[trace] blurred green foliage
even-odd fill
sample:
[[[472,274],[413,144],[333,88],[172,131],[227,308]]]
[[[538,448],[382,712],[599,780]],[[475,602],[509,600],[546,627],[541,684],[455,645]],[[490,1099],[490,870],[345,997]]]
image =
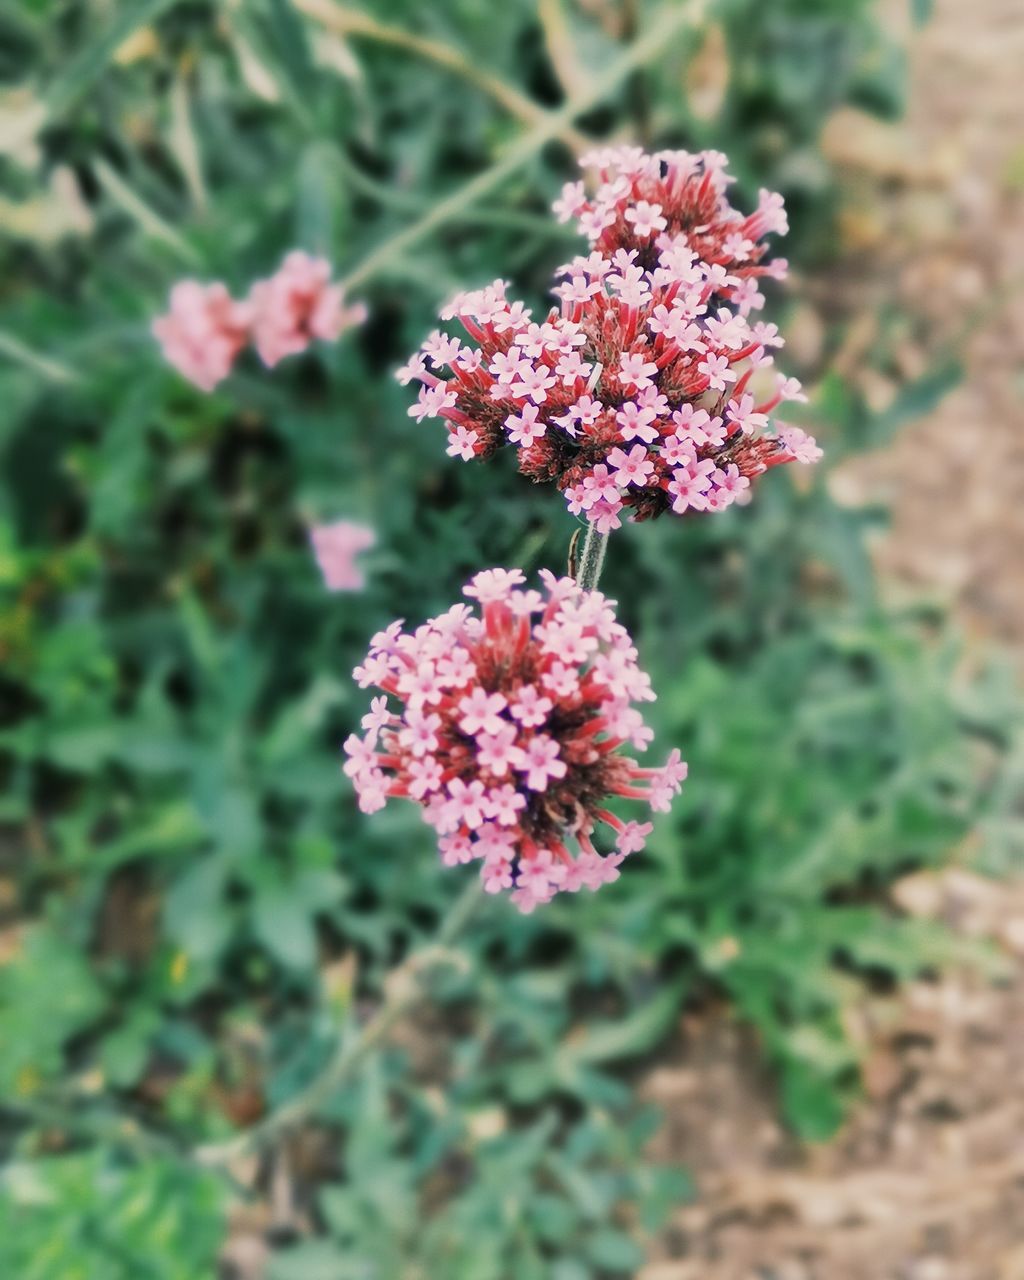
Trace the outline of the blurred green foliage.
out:
[[[0,637],[0,869],[6,962],[0,969],[0,1083],[6,1103],[0,1273],[30,1280],[213,1276],[228,1190],[188,1159],[188,1150],[294,1095],[379,992],[383,972],[429,932],[457,890],[411,807],[360,818],[337,768],[337,750],[366,701],[347,676],[371,633],[398,614],[414,620],[449,605],[468,573],[488,564],[561,567],[573,523],[558,503],[501,464],[466,468],[445,458],[435,433],[412,427],[390,373],[430,327],[444,294],[503,275],[536,307],[573,240],[545,211],[573,162],[554,144],[366,283],[371,321],[341,344],[265,372],[252,363],[207,398],[162,366],[146,327],[180,274],[220,277],[239,290],[296,244],[329,253],[344,272],[501,154],[525,129],[484,88],[380,38],[343,39],[286,1],[44,5],[25,0],[3,11],[3,284],[0,288],[0,587],[5,595]],[[681,1174],[643,1159],[652,1117],[638,1113],[625,1071],[668,1037],[686,1000],[720,988],[757,1028],[790,1124],[807,1137],[829,1134],[856,1086],[856,1054],[843,1035],[842,1008],[860,980],[892,980],[943,961],[952,943],[887,911],[884,886],[899,871],[941,857],[980,821],[990,839],[1017,840],[996,807],[1016,703],[997,678],[969,676],[938,619],[888,614],[877,605],[862,535],[878,514],[833,508],[818,481],[800,492],[773,474],[751,508],[706,521],[663,521],[616,535],[606,577],[656,683],[659,742],[680,744],[692,770],[683,801],[615,887],[524,919],[492,902],[462,946],[468,962],[431,980],[439,1014],[379,1056],[322,1117],[327,1135],[296,1175],[318,1233],[274,1249],[273,1280],[419,1275],[469,1279],[632,1275],[644,1237],[689,1190]],[[812,265],[832,243],[833,187],[814,143],[827,110],[843,102],[897,110],[900,54],[877,34],[867,0],[726,0],[719,9],[728,72],[713,119],[691,116],[682,89],[704,35],[685,32],[661,58],[577,123],[587,132],[728,149],[748,201],[761,183],[783,187],[795,212],[789,255]],[[565,53],[596,78],[652,10],[634,5],[563,6],[568,35],[540,22],[532,3],[365,6],[378,20],[443,41],[546,108],[560,105]],[[380,535],[363,595],[327,597],[307,551],[308,520],[344,516],[373,523]],[[824,379],[815,412],[833,456],[881,437],[948,385],[943,371],[906,391],[895,417],[875,418],[835,374]]]

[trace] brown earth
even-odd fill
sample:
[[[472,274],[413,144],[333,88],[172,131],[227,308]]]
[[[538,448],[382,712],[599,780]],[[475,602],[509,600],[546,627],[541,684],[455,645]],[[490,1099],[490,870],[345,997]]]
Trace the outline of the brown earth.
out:
[[[1006,957],[1007,971],[999,983],[977,971],[944,974],[940,981],[911,983],[898,997],[868,999],[849,1015],[851,1029],[868,1049],[864,1074],[865,1097],[834,1142],[803,1148],[781,1129],[774,1095],[755,1043],[727,1012],[714,1012],[685,1022],[675,1056],[648,1076],[643,1095],[659,1104],[668,1117],[652,1146],[654,1156],[687,1167],[697,1180],[698,1199],[677,1212],[637,1280],[1024,1280],[1024,884],[1010,888],[960,870],[915,875],[896,887],[896,903],[912,914],[938,917],[966,936],[989,939]]]

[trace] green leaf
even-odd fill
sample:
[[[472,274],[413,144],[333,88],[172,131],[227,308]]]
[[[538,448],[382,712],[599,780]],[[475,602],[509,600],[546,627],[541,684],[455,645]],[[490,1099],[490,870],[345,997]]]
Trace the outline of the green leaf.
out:
[[[680,1013],[685,984],[676,982],[666,986],[663,990],[624,1018],[592,1023],[573,1035],[558,1048],[557,1057],[560,1064],[573,1067],[640,1055],[656,1045],[668,1031]]]
[[[311,912],[307,903],[271,886],[257,897],[252,914],[253,929],[257,938],[278,961],[287,968],[303,972],[310,971],[316,962],[317,952],[317,937]]]
[[[130,35],[153,20],[174,4],[177,0],[132,0],[133,3],[115,6],[110,21],[97,32],[83,42],[78,51],[44,92],[43,99],[50,119],[56,119],[71,109],[106,72],[114,54]]]
[[[633,1273],[643,1262],[643,1252],[631,1238],[623,1233],[606,1227],[587,1236],[586,1245],[587,1255],[596,1266],[609,1270]]]
[[[106,996],[89,967],[85,956],[70,939],[60,936],[51,925],[42,924],[29,931],[20,953],[0,970],[0,1042],[5,1047],[0,1055],[0,1092],[15,1096],[31,1096],[42,1080],[53,1075],[61,1068],[63,1046],[73,1036],[88,1027],[105,1011]]]
[[[791,1058],[783,1063],[781,1086],[782,1102],[785,1117],[798,1136],[807,1141],[823,1141],[833,1136],[842,1122],[844,1115],[843,1097],[834,1077],[820,1072],[801,1059]]]

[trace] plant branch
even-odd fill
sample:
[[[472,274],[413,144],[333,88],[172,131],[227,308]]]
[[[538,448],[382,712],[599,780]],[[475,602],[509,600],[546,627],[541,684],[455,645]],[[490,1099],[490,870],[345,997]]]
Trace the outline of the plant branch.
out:
[[[555,112],[550,113],[510,147],[503,157],[467,183],[439,201],[421,219],[390,238],[369,254],[342,282],[346,292],[366,282],[391,261],[437,229],[463,213],[464,209],[512,175],[548,143],[557,137],[564,126],[599,102],[634,71],[663,54],[673,38],[684,26],[692,24],[703,11],[705,0],[692,0],[688,3],[674,3],[670,0],[651,21],[644,33],[623,52],[598,80]],[[302,4],[321,3],[325,0],[301,0]]]
[[[471,59],[444,42],[417,35],[401,28],[382,23],[368,14],[352,9],[333,0],[292,0],[296,9],[338,34],[366,38],[414,53],[460,76],[490,96],[512,115],[531,126],[545,121],[550,113],[516,88],[475,64]],[[593,145],[591,139],[577,130],[567,120],[562,122],[557,135],[574,153],[579,154]]]
[[[421,979],[425,970],[442,959],[452,960],[450,945],[478,908],[484,893],[480,880],[475,879],[455,902],[442,923],[434,942],[409,956],[390,976],[385,1001],[353,1040],[343,1040],[320,1074],[298,1094],[258,1123],[229,1140],[198,1146],[193,1153],[196,1162],[208,1166],[222,1165],[258,1151],[283,1132],[294,1127],[319,1110],[406,1014],[414,1007],[421,997]]]

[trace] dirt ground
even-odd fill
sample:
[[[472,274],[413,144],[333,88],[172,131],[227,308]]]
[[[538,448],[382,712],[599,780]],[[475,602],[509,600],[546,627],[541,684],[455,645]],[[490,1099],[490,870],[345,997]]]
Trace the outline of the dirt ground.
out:
[[[658,1157],[687,1166],[697,1180],[698,1200],[679,1210],[637,1280],[1024,1280],[1024,884],[1010,888],[957,869],[911,877],[896,888],[896,903],[909,912],[943,919],[968,936],[990,939],[1006,962],[1006,977],[996,983],[978,973],[948,973],[939,981],[913,983],[896,997],[867,998],[850,1016],[851,1030],[868,1046],[864,1098],[837,1140],[804,1149],[782,1130],[772,1089],[752,1039],[726,1011],[713,1011],[684,1021],[675,1056],[648,1075],[643,1091],[668,1117],[652,1148]]]
[[[892,526],[877,548],[878,563],[892,586],[928,591],[951,603],[968,626],[1018,647],[1024,639],[1024,92],[1024,4],[1019,0],[937,0],[933,21],[909,37],[911,72],[909,112],[901,126],[883,126],[843,112],[826,129],[826,147],[844,175],[852,206],[846,225],[852,289],[867,324],[855,320],[843,359],[851,372],[857,367],[858,344],[872,341],[871,319],[893,303],[908,316],[908,335],[894,344],[893,358],[907,377],[923,371],[946,348],[960,354],[967,376],[928,418],[905,427],[891,446],[846,465],[832,479],[837,501],[881,498],[892,511]],[[892,390],[882,377],[866,375],[868,399],[883,407]],[[887,7],[904,15],[910,5],[892,0]]]
[[[756,1045],[725,1010],[684,1021],[674,1055],[649,1075],[643,1090],[668,1116],[653,1148],[660,1157],[690,1168],[700,1197],[677,1213],[638,1280],[1024,1280],[1024,881],[1000,886],[960,869],[907,879],[895,889],[896,904],[910,913],[942,918],[965,934],[989,938],[1006,956],[1007,974],[1000,983],[966,972],[915,984],[895,998],[866,1000],[853,1028],[868,1047],[865,1097],[836,1141],[804,1150],[781,1130],[771,1082],[762,1075]],[[857,306],[841,358],[850,372],[877,338],[872,318],[893,302],[910,317],[894,359],[903,375],[919,373],[947,346],[961,351],[965,379],[927,419],[906,427],[891,445],[840,468],[831,481],[838,502],[881,499],[893,508],[892,524],[873,551],[892,596],[925,595],[948,602],[969,632],[1019,649],[1024,637],[1024,8],[1023,0],[937,0],[932,22],[912,36],[910,110],[901,126],[883,126],[846,111],[828,124],[827,146],[848,187],[847,262],[842,281]],[[882,409],[895,390],[883,376],[864,374],[871,403]],[[822,299],[835,281],[817,281],[810,288]],[[904,21],[908,4],[893,2],[894,22]]]

